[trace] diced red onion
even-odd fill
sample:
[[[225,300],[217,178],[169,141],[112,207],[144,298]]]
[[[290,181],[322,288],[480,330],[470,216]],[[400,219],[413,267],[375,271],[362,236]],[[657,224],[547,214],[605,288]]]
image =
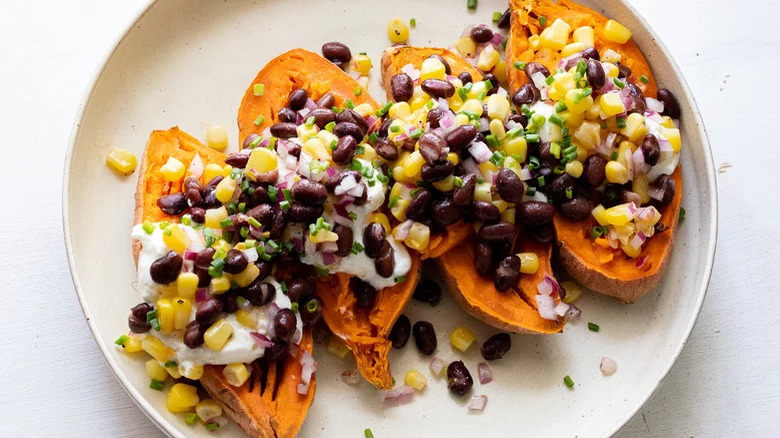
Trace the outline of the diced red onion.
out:
[[[567,318],[578,318],[582,315],[582,311],[574,305],[573,304],[569,304],[569,308],[567,314]]]
[[[312,355],[307,351],[304,350],[303,354],[302,355],[299,360],[300,365],[304,365],[308,364],[313,365],[315,372],[317,368],[316,361]]]
[[[248,148],[252,141],[254,141],[259,135],[255,133],[252,133],[246,137],[242,145],[242,149],[244,149]]]
[[[545,274],[543,279],[537,286],[537,291],[543,295],[548,296],[554,293],[557,293],[559,288],[558,283],[554,278],[549,276]]]
[[[414,389],[410,386],[406,385],[402,385],[388,391],[384,396],[384,401],[393,405],[398,405],[410,402],[414,396]]]
[[[645,118],[659,124],[662,122],[662,118],[660,114],[656,111],[648,110],[649,111],[645,111]]]
[[[305,238],[304,243],[304,251],[308,254],[312,254],[316,253],[316,244],[312,242],[309,238]]]
[[[487,404],[488,399],[486,395],[482,395],[476,396],[476,395],[471,397],[468,406],[469,411],[473,411],[482,412]]]
[[[641,198],[640,195],[632,191],[625,190],[627,191],[624,192],[624,196],[628,203],[633,203],[629,205],[638,204],[642,203],[641,202]],[[636,207],[634,207],[634,212],[636,212]]]
[[[366,118],[367,124],[368,122],[369,127],[373,127],[375,124],[377,120],[377,118],[376,117],[372,115],[368,115]]]
[[[546,101],[548,98],[548,89],[546,88],[542,90],[540,90],[540,100],[542,101]]]
[[[284,162],[285,166],[289,169],[296,169],[298,161],[296,157],[292,155],[288,155],[284,160]]]
[[[469,152],[474,158],[478,163],[483,163],[488,161],[491,157],[493,155],[488,146],[484,142],[478,141],[472,144],[468,149]]]
[[[520,176],[521,180],[525,181],[533,179],[533,176],[528,166],[523,166],[521,169]]]
[[[200,179],[203,173],[204,169],[204,164],[199,154],[197,152],[193,158],[188,169],[188,174],[197,179]]]
[[[480,362],[478,366],[478,372],[480,384],[485,384],[489,383],[493,381],[493,377],[492,372],[488,364],[484,362]]]
[[[334,222],[340,225],[348,227],[351,227],[353,223],[352,219],[339,215],[334,215],[333,218]],[[334,207],[338,206],[341,207],[340,205],[334,205]]]
[[[311,162],[312,158],[309,154],[302,151],[300,154],[297,167],[297,172],[308,179],[311,175],[309,167],[309,163]]]
[[[443,98],[438,98],[437,102],[439,107],[446,111],[447,110],[449,110],[449,104],[447,100]]]
[[[271,302],[268,306],[266,310],[266,319],[270,321],[271,320],[273,320],[276,315],[280,310],[279,306],[274,302]]]
[[[478,121],[479,126],[478,131],[481,132],[488,131],[489,129],[489,120],[485,118],[480,118]]]
[[[250,332],[250,335],[255,342],[257,344],[264,348],[267,348],[272,346],[273,345],[273,341],[266,336],[258,332],[252,331],[254,332]]]
[[[298,111],[298,115],[304,120],[308,117],[307,116],[311,111],[309,108],[305,107]]]
[[[335,188],[334,193],[337,197],[348,193],[349,191],[358,186],[358,182],[353,175],[349,174],[343,178],[337,187]]]
[[[644,155],[641,148],[637,148],[637,149],[632,155],[632,161],[634,169],[634,173],[635,175],[639,173],[645,173],[649,170],[649,166],[646,166]]]
[[[642,268],[644,267],[648,258],[647,254],[643,256],[639,257],[636,262],[636,267],[641,269]]]
[[[258,147],[266,147],[270,145],[270,138],[264,138],[258,145]],[[266,135],[266,132],[263,133],[264,137],[270,137],[270,128],[268,128],[265,130],[269,132]]]
[[[334,253],[338,251],[338,246],[337,242],[324,242],[320,244],[320,249],[322,253]],[[331,263],[326,263],[329,264]]]
[[[507,97],[508,96],[508,92],[503,87],[499,87],[496,93],[497,94],[503,97]]]
[[[297,344],[293,343],[289,344],[288,352],[289,356],[293,358],[296,358],[300,352],[300,348]]]
[[[542,72],[538,71],[536,72],[535,72],[531,75],[531,79],[533,82],[537,89],[542,90],[547,88],[548,86],[546,82],[546,78],[544,74]]]
[[[416,81],[420,79],[420,70],[416,69],[411,63],[402,67],[401,71],[406,74],[410,76],[411,79],[416,82]]]
[[[222,416],[217,416],[219,417],[212,418],[205,422],[204,425],[211,424],[216,424],[216,428],[213,431],[220,430],[226,426],[227,426],[228,422],[226,418]]]
[[[481,172],[477,164],[472,158],[468,158],[462,162],[463,167],[467,174],[474,174],[478,176],[481,176]]]
[[[270,137],[272,136],[270,130],[270,126],[268,127],[266,127],[261,134],[264,139],[268,139],[270,145]]]
[[[196,297],[196,302],[200,302],[208,300],[210,297],[210,295],[207,288],[199,288],[196,290],[195,299]]]
[[[412,219],[408,219],[396,228],[394,233],[397,240],[405,240],[408,235],[410,229],[414,222]]]
[[[243,251],[242,251],[245,255],[247,257],[248,263],[254,263],[258,258],[259,257],[255,248],[250,248]]]
[[[656,99],[649,97],[645,97],[645,101],[647,109],[654,112],[659,113],[663,113],[665,108],[664,103]]]
[[[613,359],[606,357],[602,357],[600,364],[600,369],[603,375],[607,376],[611,376],[615,374],[617,370],[617,363]]]
[[[448,111],[443,117],[439,120],[440,126],[444,127],[447,130],[454,127],[455,123],[451,112]]]
[[[332,252],[323,252],[322,255],[322,259],[324,264],[327,265],[331,265],[335,263],[336,259]]]
[[[444,360],[438,357],[434,356],[428,363],[429,369],[434,376],[440,376],[446,364]]]
[[[196,260],[195,259],[197,255],[197,252],[188,250],[185,250],[184,253],[184,259],[190,261]]]
[[[560,302],[555,306],[554,310],[557,316],[563,317],[569,310],[569,305],[563,302]]]
[[[652,199],[656,200],[657,201],[661,201],[663,197],[664,193],[659,187],[651,187],[648,191],[648,196]]]
[[[309,112],[317,107],[316,103],[310,98],[308,98],[305,104],[305,108],[309,110]]]
[[[297,393],[300,395],[304,395],[308,394],[309,389],[309,385],[303,383],[299,383],[297,386]]]
[[[617,137],[617,133],[611,132],[610,132],[605,139],[604,144],[605,148],[607,149],[611,149],[614,145],[614,143]]]
[[[348,194],[353,197],[358,198],[362,196],[364,192],[365,188],[364,184],[360,183],[358,183],[348,191]]]
[[[337,173],[335,168],[331,166],[326,169],[326,173],[328,177],[332,177],[333,176]]]
[[[355,385],[359,383],[361,377],[359,373],[354,370],[346,370],[341,373],[342,380],[346,383],[351,385]]]
[[[648,220],[652,218],[654,216],[655,212],[655,208],[651,206],[652,207],[644,207],[639,209],[637,214],[637,218],[644,221],[644,220]]]
[[[615,229],[611,227],[607,236],[608,242],[610,246],[610,247],[614,249],[618,247],[619,237]]]
[[[497,49],[502,45],[504,38],[504,36],[497,32],[495,32],[492,39],[491,38],[490,42],[495,49]]]
[[[644,243],[645,239],[641,238],[639,234],[635,234],[632,238],[629,243],[630,246],[635,249],[639,249],[642,245]]]
[[[311,380],[311,376],[312,376],[316,369],[316,364],[307,363],[302,365],[301,376],[301,381],[305,384],[309,384]],[[304,349],[303,354],[304,355],[308,354]]]
[[[355,70],[351,70],[349,73],[349,76],[356,80],[361,76],[360,72]]]
[[[345,206],[339,204],[335,204],[337,205],[334,205],[334,211],[336,212],[337,216],[345,217],[349,218],[349,213],[346,209]]]
[[[665,152],[672,153],[675,151],[674,150],[671,144],[668,140],[661,138],[658,139],[658,140],[660,152],[664,153]]]
[[[294,247],[297,252],[302,252],[304,249],[303,243],[301,238],[293,238],[290,240]]]
[[[555,305],[554,301],[552,297],[548,295],[536,294],[535,298],[540,316],[544,319],[556,321],[559,319],[555,312]]]

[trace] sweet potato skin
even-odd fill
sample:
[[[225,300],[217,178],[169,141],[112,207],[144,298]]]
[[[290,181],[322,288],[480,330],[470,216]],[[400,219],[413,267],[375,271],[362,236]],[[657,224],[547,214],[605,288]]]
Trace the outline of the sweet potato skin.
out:
[[[308,395],[297,395],[297,384],[300,380],[301,366],[296,358],[289,357],[283,362],[284,375],[274,398],[261,396],[259,379],[263,377],[255,374],[251,378],[258,380],[256,394],[248,390],[248,382],[240,388],[229,386],[222,373],[223,366],[206,366],[200,382],[211,395],[224,406],[227,413],[248,435],[273,438],[293,437],[302,424],[315,393],[316,379],[312,377]],[[159,170],[171,156],[181,160],[187,168],[197,152],[205,164],[212,163],[224,165],[225,155],[201,144],[198,140],[177,127],[164,131],[160,130],[151,132],[141,164],[135,197],[134,223],[138,224],[147,221],[155,222],[165,220],[174,223],[179,222],[179,217],[165,214],[156,205],[157,198],[162,195],[181,191],[182,181],[174,184],[162,180]],[[311,331],[307,329],[304,333],[300,348],[311,353],[312,349]],[[276,382],[277,365],[273,364],[269,368],[268,382]],[[133,241],[133,253],[136,263],[141,247],[140,241]],[[265,391],[271,395],[275,391]]]
[[[597,292],[614,297],[625,303],[635,302],[655,287],[663,276],[670,256],[676,230],[683,188],[680,165],[671,176],[676,184],[675,198],[672,203],[661,210],[662,216],[661,222],[668,227],[667,231],[652,237],[644,247],[640,256],[648,256],[643,269],[636,268],[636,260],[628,258],[622,251],[602,248],[591,241],[585,232],[596,222],[592,217],[576,224],[557,215],[554,220],[559,248],[558,254],[562,265],[572,277],[585,286]],[[657,84],[647,61],[633,39],[622,45],[603,39],[603,30],[608,18],[569,0],[558,0],[556,4],[549,0],[511,0],[511,33],[507,48],[507,65],[511,66],[516,61],[528,62],[533,61],[542,63],[551,71],[555,70],[561,54],[544,48],[536,53],[529,48],[528,37],[541,32],[537,17],[544,15],[549,23],[560,17],[571,25],[572,29],[586,25],[594,27],[595,35],[595,47],[601,52],[609,48],[622,54],[621,62],[630,68],[636,85],[648,96],[656,96]],[[523,71],[508,67],[508,78],[511,90],[515,91],[528,80]],[[650,80],[646,84],[635,79],[645,75]]]

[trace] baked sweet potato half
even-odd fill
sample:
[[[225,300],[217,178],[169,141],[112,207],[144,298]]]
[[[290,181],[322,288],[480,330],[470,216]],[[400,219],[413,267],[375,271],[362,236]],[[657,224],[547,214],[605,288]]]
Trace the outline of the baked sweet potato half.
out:
[[[304,395],[298,394],[297,387],[301,379],[301,365],[298,359],[288,355],[283,361],[266,365],[264,371],[256,366],[249,380],[239,387],[229,385],[222,371],[223,366],[206,366],[199,382],[209,394],[225,408],[225,412],[250,436],[269,438],[293,437],[302,425],[315,394],[316,378],[312,376],[308,392]],[[203,145],[197,139],[176,127],[163,131],[152,131],[141,164],[135,200],[135,223],[166,221],[173,223],[179,222],[179,217],[164,214],[156,204],[160,196],[180,192],[182,183],[174,184],[164,181],[160,175],[160,168],[167,162],[169,157],[174,157],[188,167],[197,154],[204,164],[213,163],[224,165],[225,155]],[[311,330],[305,328],[300,345],[301,351],[313,352]],[[141,246],[139,242],[135,241],[133,250],[136,263]]]
[[[388,359],[390,344],[387,338],[393,325],[413,293],[419,278],[420,263],[418,254],[410,250],[412,265],[405,279],[394,286],[379,290],[370,309],[358,308],[354,293],[350,288],[350,276],[345,274],[335,274],[318,278],[316,292],[323,302],[323,318],[332,332],[341,339],[352,350],[361,374],[371,383],[379,388],[387,389],[393,386]],[[301,89],[306,91],[311,102],[318,102],[326,95],[331,96],[329,106],[342,107],[348,98],[354,105],[369,104],[374,111],[380,107],[366,91],[355,96],[355,89],[360,85],[334,64],[317,54],[301,49],[295,49],[274,58],[259,72],[246,92],[238,111],[239,136],[242,140],[253,134],[259,134],[279,121],[279,111],[288,106],[288,100],[291,92]],[[254,84],[264,84],[264,91],[260,96],[254,89]]]
[[[551,245],[533,242],[523,233],[517,232],[514,240],[516,252],[535,252],[539,260],[539,269],[532,275],[520,275],[520,280],[508,290],[500,291],[496,289],[493,279],[480,276],[475,269],[475,251],[474,224],[461,220],[432,235],[428,247],[420,253],[423,258],[435,259],[443,279],[459,304],[470,314],[499,329],[517,333],[557,333],[563,329],[564,319],[555,320],[545,319],[540,316],[535,299],[538,284],[547,276],[554,276],[550,265]],[[409,66],[419,70],[425,60],[431,57],[440,57],[445,60],[449,69],[448,75],[457,76],[466,71],[474,82],[482,81],[483,74],[461,57],[446,49],[425,47],[400,46],[389,48],[384,52],[381,63],[384,86],[389,100],[393,100],[390,80]]]
[[[511,33],[507,48],[508,81],[513,94],[532,81],[528,72],[511,66],[539,63],[551,73],[562,67],[568,68],[579,60],[577,53],[565,57],[561,50],[540,43],[539,36],[559,19],[564,21],[574,33],[585,27],[585,40],[592,39],[591,43],[579,48],[590,50],[588,54],[583,50],[580,55],[583,61],[612,59],[617,67],[614,78],[607,74],[607,82],[597,93],[610,93],[612,80],[616,87],[630,89],[629,101],[624,104],[626,112],[616,117],[630,117],[637,113],[660,119],[660,115],[646,107],[644,96],[654,96],[667,107],[657,111],[674,119],[679,119],[679,105],[668,90],[659,91],[648,62],[630,36],[630,32],[596,12],[569,0],[510,0]],[[572,277],[591,290],[617,298],[624,303],[631,303],[642,297],[657,285],[666,269],[674,241],[682,196],[682,170],[675,160],[674,165],[667,170],[674,196],[656,204],[661,215],[656,231],[638,251],[630,256],[615,245],[605,245],[605,239],[593,238],[599,234],[599,224],[592,214],[576,221],[557,213],[554,220],[560,262]],[[629,140],[634,142],[633,152],[644,147],[642,139],[622,130],[614,145]],[[636,167],[645,163],[646,152],[642,152],[639,165],[635,157],[632,165]],[[677,133],[679,151],[679,130],[670,122],[667,126]],[[617,38],[614,33],[621,31],[626,35]],[[642,199],[641,204],[646,205],[649,199]],[[614,123],[614,117],[603,122]],[[614,147],[615,154],[623,150]],[[639,191],[635,183],[631,190]],[[640,126],[646,125],[643,119]]]

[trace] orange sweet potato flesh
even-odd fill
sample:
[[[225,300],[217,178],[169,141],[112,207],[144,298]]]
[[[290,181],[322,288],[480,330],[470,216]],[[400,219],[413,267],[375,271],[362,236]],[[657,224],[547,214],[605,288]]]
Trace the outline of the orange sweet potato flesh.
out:
[[[588,237],[588,230],[597,223],[592,217],[576,223],[556,215],[554,223],[560,248],[559,255],[562,265],[580,283],[597,292],[615,297],[626,303],[632,303],[650,291],[660,280],[666,268],[674,240],[682,195],[682,171],[680,165],[671,176],[676,185],[675,196],[671,204],[661,209],[661,222],[668,229],[654,236],[645,244],[639,257],[647,257],[642,269],[637,267],[637,259],[630,258],[621,250],[601,247]],[[535,61],[544,64],[550,71],[554,71],[560,59],[560,53],[545,49],[535,52],[529,48],[528,36],[541,33],[537,17],[545,16],[549,24],[560,17],[574,29],[586,25],[594,27],[595,35],[595,47],[601,54],[607,49],[615,50],[622,55],[621,62],[631,69],[633,81],[648,96],[656,96],[657,84],[647,61],[633,40],[620,44],[603,39],[603,31],[607,18],[587,8],[568,0],[558,0],[556,4],[549,0],[511,0],[512,19],[511,36],[507,48],[507,65],[511,66],[516,61],[528,62]],[[522,70],[508,68],[508,78],[512,91],[516,90],[528,80]],[[635,79],[643,75],[650,79],[647,84]]]
[[[355,296],[348,288],[349,276],[344,274],[332,275],[318,279],[316,291],[323,301],[323,318],[333,333],[341,338],[353,352],[360,372],[369,382],[380,388],[387,389],[393,387],[388,360],[390,345],[387,338],[393,325],[413,293],[419,278],[420,261],[417,253],[410,251],[412,266],[404,281],[393,287],[378,291],[374,307],[370,312],[355,309]],[[253,133],[260,133],[267,127],[278,122],[277,112],[287,105],[289,93],[302,87],[314,101],[327,92],[333,93],[337,107],[349,98],[356,105],[367,103],[378,109],[378,103],[365,91],[359,96],[355,96],[354,91],[359,84],[335,65],[315,53],[301,49],[294,49],[271,60],[257,75],[247,90],[240,106],[237,118],[241,140]],[[254,96],[253,84],[265,84],[265,93],[261,96]],[[266,119],[259,127],[253,123],[259,114]]]
[[[502,292],[495,289],[492,279],[478,275],[474,267],[474,242],[471,238],[474,233],[474,226],[464,221],[451,226],[444,232],[431,237],[428,247],[421,254],[424,259],[436,259],[444,280],[461,306],[472,315],[501,330],[519,333],[556,333],[562,330],[564,322],[546,320],[540,317],[535,302],[536,287],[546,274],[552,276],[552,270],[550,266],[551,244],[539,244],[521,239],[518,252],[536,252],[540,260],[540,269],[535,275],[521,275],[521,279],[516,288]],[[481,72],[461,57],[446,49],[426,47],[398,46],[387,49],[384,53],[381,62],[384,87],[387,91],[387,99],[392,100],[390,81],[393,76],[401,72],[403,67],[409,63],[419,69],[424,60],[433,55],[442,56],[451,67],[451,74],[456,76],[464,71],[470,73],[474,82],[482,79]]]
[[[223,375],[221,366],[207,366],[200,381],[206,390],[225,407],[226,413],[250,436],[268,438],[291,438],[297,433],[313,400],[316,383],[313,375],[307,395],[297,395],[297,385],[300,381],[301,366],[297,358],[288,357],[280,364],[270,364],[265,375],[255,372],[243,386],[237,388],[228,384]],[[197,152],[205,164],[212,163],[224,165],[225,155],[203,145],[196,139],[177,127],[164,131],[158,130],[151,133],[141,164],[135,199],[135,223],[162,221],[179,222],[179,217],[164,214],[155,203],[161,195],[181,191],[181,182],[174,184],[164,182],[158,171],[167,161],[172,156],[183,162],[187,168]],[[301,350],[312,352],[312,337],[310,329],[305,329],[300,346]],[[137,241],[132,244],[136,262],[141,246]],[[260,384],[261,379],[271,384]]]

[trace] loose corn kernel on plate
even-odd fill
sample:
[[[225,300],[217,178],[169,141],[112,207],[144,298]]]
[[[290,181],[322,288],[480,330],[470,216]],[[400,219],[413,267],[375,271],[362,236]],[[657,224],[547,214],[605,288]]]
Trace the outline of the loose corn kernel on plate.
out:
[[[113,345],[118,334],[127,332],[127,310],[138,302],[129,233],[132,226],[137,171],[132,173],[152,130],[178,126],[226,152],[237,150],[236,111],[246,86],[267,60],[297,46],[317,52],[325,41],[341,41],[357,52],[367,52],[357,67],[370,78],[365,91],[384,102],[378,65],[382,51],[391,44],[387,29],[393,16],[415,24],[395,37],[414,45],[451,46],[469,24],[490,23],[492,12],[506,10],[506,2],[481,0],[470,10],[465,0],[369,2],[356,0],[334,2],[173,0],[153,2],[128,30],[96,76],[74,127],[64,173],[63,214],[67,250],[76,291],[97,344],[119,381],[145,414],[170,437],[245,436],[232,422],[215,432],[188,425],[184,414],[170,411],[189,410],[190,388],[166,383],[163,393],[149,387],[149,375],[165,380],[167,371],[147,355],[124,354]],[[699,311],[709,281],[716,242],[717,211],[714,169],[706,133],[694,100],[672,58],[646,24],[623,0],[582,0],[583,4],[625,25],[648,60],[658,81],[675,92],[683,112],[681,127],[685,220],[679,229],[668,271],[656,291],[631,306],[584,290],[577,303],[584,315],[566,326],[564,336],[512,336],[512,348],[502,360],[490,362],[494,381],[480,385],[476,366],[483,361],[478,347],[497,331],[464,313],[447,293],[435,308],[413,299],[404,311],[413,323],[424,318],[433,323],[439,340],[436,355],[447,363],[462,359],[476,381],[470,395],[486,395],[489,401],[482,413],[468,413],[469,397],[455,398],[447,389],[446,377],[434,374],[412,344],[390,353],[394,379],[415,388],[414,402],[396,407],[383,405],[383,394],[361,379],[354,385],[345,383],[342,373],[356,370],[353,357],[342,343],[334,341],[316,345],[314,355],[318,360],[316,397],[298,437],[359,437],[369,427],[375,437],[530,436],[607,436],[615,433],[634,416],[659,385],[681,351]],[[618,362],[618,373],[606,378],[599,369],[602,356]],[[184,169],[174,158],[163,169],[173,177]],[[210,416],[220,408],[204,402],[197,413]],[[141,351],[142,345],[126,345],[128,350]],[[621,35],[624,30],[616,27],[608,31]],[[155,344],[142,349],[155,352]],[[242,380],[240,371],[230,377]],[[206,218],[218,224],[222,218]],[[435,271],[425,273],[435,280]]]

